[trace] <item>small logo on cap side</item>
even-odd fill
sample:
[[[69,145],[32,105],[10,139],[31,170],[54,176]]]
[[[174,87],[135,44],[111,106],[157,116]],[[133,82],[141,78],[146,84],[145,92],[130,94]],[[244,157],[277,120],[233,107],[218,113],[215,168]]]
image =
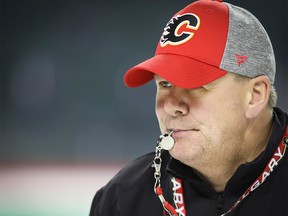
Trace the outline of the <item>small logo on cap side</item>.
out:
[[[241,64],[245,62],[248,58],[247,56],[240,55],[236,54],[237,61],[238,65],[239,68]]]
[[[167,44],[174,45],[179,45],[184,43],[188,41],[193,37],[194,33],[194,31],[198,29],[200,25],[200,20],[198,16],[194,14],[190,13],[188,13],[181,15],[176,15],[178,16],[174,17],[169,21],[164,29],[164,31],[160,40],[160,46],[164,48]]]

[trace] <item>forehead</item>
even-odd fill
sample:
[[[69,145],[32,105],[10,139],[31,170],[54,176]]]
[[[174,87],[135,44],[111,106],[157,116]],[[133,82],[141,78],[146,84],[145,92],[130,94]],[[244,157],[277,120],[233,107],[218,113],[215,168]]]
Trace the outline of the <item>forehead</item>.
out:
[[[236,81],[236,77],[233,73],[229,73],[229,71],[227,74],[222,77],[219,78],[211,82],[204,85],[202,86],[212,86],[210,87],[215,86],[222,85],[226,83],[231,83],[231,79],[235,79],[233,80]],[[172,84],[174,83],[156,74],[154,75],[154,79],[157,83],[157,81],[164,81],[171,82]]]

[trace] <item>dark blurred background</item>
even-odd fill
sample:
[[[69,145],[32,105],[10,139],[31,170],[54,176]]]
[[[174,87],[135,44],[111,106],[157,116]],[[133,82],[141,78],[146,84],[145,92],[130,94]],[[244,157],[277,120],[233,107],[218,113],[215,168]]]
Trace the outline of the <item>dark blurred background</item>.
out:
[[[161,0],[153,1],[125,0],[121,1],[107,0],[66,1],[62,0],[1,0],[1,134],[0,161],[5,162],[47,161],[84,162],[113,161],[127,161],[153,149],[159,133],[157,121],[154,112],[154,101],[155,89],[153,83],[137,89],[126,88],[123,83],[123,74],[130,67],[153,55],[158,40],[166,23],[174,13],[192,1]],[[246,8],[259,18],[269,34],[273,44],[277,61],[277,75],[275,84],[279,97],[278,105],[282,108],[288,110],[288,102],[287,33],[287,0],[272,0],[231,0],[230,2]]]
[[[120,1],[109,0],[1,0],[1,32],[0,127],[0,216],[87,216],[95,192],[101,187],[122,167],[129,161],[147,152],[153,151],[159,132],[158,125],[154,112],[154,102],[155,90],[154,83],[135,89],[126,88],[123,82],[123,75],[127,69],[152,56],[165,25],[176,12],[191,2],[186,0],[124,0]],[[278,106],[288,111],[288,96],[287,13],[287,0],[231,0],[230,2],[248,9],[260,20],[271,37],[277,61],[277,73],[275,85],[279,96]]]

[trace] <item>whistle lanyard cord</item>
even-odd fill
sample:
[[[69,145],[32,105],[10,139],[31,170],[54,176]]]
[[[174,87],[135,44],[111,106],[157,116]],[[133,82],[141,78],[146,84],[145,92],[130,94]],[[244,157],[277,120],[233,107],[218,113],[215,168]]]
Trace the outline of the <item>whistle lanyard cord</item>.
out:
[[[184,194],[182,186],[182,180],[177,178],[170,178],[173,183],[173,192],[175,208],[164,198],[163,192],[160,181],[161,175],[161,162],[162,164],[161,154],[162,148],[161,150],[160,144],[163,137],[162,135],[158,140],[156,145],[155,156],[153,163],[155,169],[154,176],[155,180],[154,191],[159,198],[162,205],[164,209],[168,214],[170,216],[186,216],[186,210],[184,202]],[[260,186],[263,184],[270,175],[278,166],[280,160],[284,157],[288,143],[288,125],[286,131],[279,144],[276,150],[263,171],[257,179],[253,183],[243,194],[230,209],[220,216],[225,216],[236,208],[242,201],[244,199]],[[174,195],[177,194],[177,197]],[[178,198],[181,197],[181,200]],[[174,185],[177,184],[177,186]]]

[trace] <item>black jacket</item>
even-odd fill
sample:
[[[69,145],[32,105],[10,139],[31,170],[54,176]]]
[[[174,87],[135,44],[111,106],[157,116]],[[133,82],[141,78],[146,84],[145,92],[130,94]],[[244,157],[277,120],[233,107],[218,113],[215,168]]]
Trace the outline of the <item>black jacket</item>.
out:
[[[255,181],[262,172],[264,168],[271,158],[280,143],[287,126],[288,116],[278,108],[274,108],[274,122],[271,136],[266,150],[257,158],[253,162],[241,165],[231,178],[227,184],[224,192],[219,194],[207,185],[195,174],[193,170],[180,162],[170,157],[169,153],[166,151],[162,153],[162,171],[161,182],[165,197],[171,204],[173,199],[171,180],[171,175],[182,179],[184,191],[184,196],[186,211],[186,215],[193,216],[218,216],[228,211],[231,207],[238,199]],[[137,159],[121,170],[106,186],[102,188],[96,193],[91,207],[90,216],[161,216],[165,215],[161,204],[153,189],[155,181],[154,176],[154,168],[151,167],[154,156],[153,152]],[[265,182],[244,199],[232,212],[226,215],[233,216],[288,216],[288,153],[286,152],[276,169],[270,175]]]

